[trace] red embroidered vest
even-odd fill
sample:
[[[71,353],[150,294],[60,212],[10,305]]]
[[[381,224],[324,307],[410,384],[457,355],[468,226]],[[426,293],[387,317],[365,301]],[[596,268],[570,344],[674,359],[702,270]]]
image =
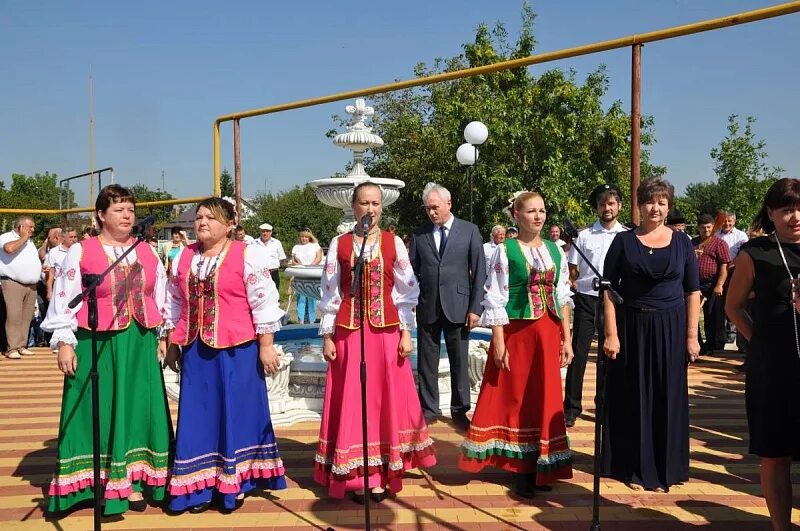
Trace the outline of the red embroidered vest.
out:
[[[163,321],[154,297],[159,259],[145,242],[136,247],[136,262],[130,265],[119,265],[106,276],[104,280],[96,289],[98,304],[98,331],[122,330],[127,328],[133,318],[145,328],[152,329],[160,325]],[[81,275],[103,273],[113,261],[105,251],[98,237],[94,237],[80,242],[82,252],[80,262]],[[85,300],[76,316],[80,328],[88,329],[88,305]],[[62,273],[69,276],[70,270]]]
[[[201,341],[212,348],[230,348],[256,339],[256,331],[248,300],[244,277],[244,254],[246,246],[242,241],[231,241],[225,255],[217,265],[212,276],[201,282],[191,267],[191,262],[199,247],[198,243],[187,246],[181,253],[177,273],[171,279],[181,290],[183,297],[183,304],[178,322],[170,335],[170,342],[183,346],[189,345],[199,336]]]
[[[393,265],[397,257],[395,248],[394,235],[386,231],[380,231],[379,255],[363,267],[364,285],[370,287],[364,305],[368,320],[373,327],[384,328],[399,325],[399,316],[391,297],[394,281]],[[336,325],[349,329],[357,329],[361,326],[358,298],[361,294],[361,288],[351,300],[350,293],[357,252],[354,248],[354,238],[352,232],[339,237],[337,253],[337,257],[340,274],[340,287],[342,294],[342,302],[336,317]]]

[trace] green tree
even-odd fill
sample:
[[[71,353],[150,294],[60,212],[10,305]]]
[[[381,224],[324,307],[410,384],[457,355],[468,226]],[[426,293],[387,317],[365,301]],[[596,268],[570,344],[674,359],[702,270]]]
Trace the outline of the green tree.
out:
[[[336,234],[336,227],[342,215],[341,211],[323,204],[317,199],[313,188],[309,184],[303,187],[297,186],[287,191],[276,194],[269,194],[257,196],[253,202],[256,209],[256,214],[242,223],[247,233],[253,235],[259,234],[258,225],[267,222],[273,225],[274,236],[283,242],[287,256],[292,247],[297,241],[297,232],[307,227],[318,239],[321,246],[326,247],[330,241]]]
[[[221,174],[220,177],[221,197],[235,197],[234,183],[231,175],[227,169],[224,169]]]
[[[152,190],[143,184],[137,183],[129,188],[136,200],[137,204],[152,201],[169,200],[174,198],[170,193],[160,190]],[[157,220],[156,223],[163,223],[169,221],[172,217],[173,210],[171,206],[163,206],[159,207],[142,207],[136,209],[136,218],[141,219],[150,215],[155,215]]]
[[[502,212],[512,192],[522,189],[540,190],[545,197],[551,221],[556,221],[566,214],[582,224],[596,216],[586,199],[593,188],[602,182],[615,182],[625,189],[629,188],[629,153],[630,119],[619,101],[604,109],[601,99],[606,94],[609,80],[602,65],[581,83],[573,71],[548,70],[537,78],[526,67],[375,96],[373,103],[377,113],[372,125],[385,142],[385,146],[374,151],[366,160],[368,172],[373,176],[403,179],[407,183],[396,206],[401,230],[409,230],[425,219],[421,204],[421,192],[427,182],[434,181],[447,186],[453,194],[454,211],[462,218],[468,217],[470,191],[466,185],[464,170],[455,159],[456,148],[463,143],[463,127],[471,120],[481,120],[489,128],[489,140],[480,148],[480,157],[475,169],[473,190],[474,220],[485,232],[496,222],[509,222]],[[461,55],[447,59],[437,59],[431,68],[419,63],[414,72],[418,77],[470,67],[481,66],[532,54],[536,43],[533,33],[535,15],[527,2],[522,9],[522,29],[513,47],[501,22],[491,29],[484,23],[478,27],[474,42],[465,44]],[[652,117],[642,117],[642,143],[646,147],[654,142]],[[650,165],[647,148],[642,153],[642,176],[663,174],[666,169]]]
[[[717,147],[711,149],[710,156],[715,162],[714,170],[718,181],[714,183],[693,183],[687,186],[685,201],[688,210],[687,214],[705,213],[714,214],[720,210],[728,210],[736,213],[739,228],[746,230],[759,209],[769,186],[783,174],[782,168],[767,165],[766,161],[768,157],[765,140],[756,138],[753,127],[756,122],[754,117],[748,116],[742,125],[737,115],[730,115],[728,119],[727,134]]]
[[[32,210],[43,209],[59,209],[59,194],[61,194],[61,205],[65,208],[77,207],[74,198],[74,193],[68,189],[59,189],[57,185],[57,174],[46,172],[42,174],[37,173],[32,176],[21,174],[12,174],[10,188],[6,189],[5,183],[0,183],[0,208],[11,208]],[[48,227],[62,224],[62,217],[55,215],[48,216],[42,215],[33,215],[36,226],[35,240],[41,240]],[[0,217],[3,232],[11,229],[15,215],[6,214]]]

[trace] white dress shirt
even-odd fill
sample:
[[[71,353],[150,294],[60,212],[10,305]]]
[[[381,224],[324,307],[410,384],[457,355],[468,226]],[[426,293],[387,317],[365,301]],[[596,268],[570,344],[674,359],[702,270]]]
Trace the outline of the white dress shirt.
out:
[[[5,244],[21,239],[19,234],[13,230],[0,235],[0,275],[6,276],[15,281],[22,284],[35,284],[40,280],[42,271],[41,263],[37,249],[33,242],[29,239],[25,245],[14,254],[8,254],[2,249]]]
[[[279,269],[281,260],[286,260],[286,256],[282,245],[280,241],[273,237],[265,242],[260,238],[255,240],[252,245],[257,245],[266,249],[266,265],[270,270]]]
[[[579,247],[591,264],[602,274],[605,257],[612,241],[618,233],[628,230],[616,220],[611,229],[605,229],[598,219],[591,227],[581,230],[568,255],[569,263],[578,267],[578,277],[576,281],[576,292],[587,295],[598,296],[598,292],[592,288],[593,281],[596,276],[586,261],[581,257],[575,247]]]
[[[439,249],[441,238],[441,230],[442,230],[440,225],[434,224],[432,232],[436,249]],[[448,238],[454,221],[454,216],[451,215],[449,219],[443,224],[447,231],[447,236]]]
[[[726,233],[722,232],[721,230],[716,233],[717,236],[728,244],[729,250],[729,256],[732,263],[738,253],[740,248],[743,243],[749,240],[749,239],[746,233],[734,227],[730,232]]]

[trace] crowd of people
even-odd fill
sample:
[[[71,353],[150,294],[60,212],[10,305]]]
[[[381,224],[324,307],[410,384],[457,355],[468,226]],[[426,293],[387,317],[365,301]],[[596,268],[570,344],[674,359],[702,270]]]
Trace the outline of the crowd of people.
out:
[[[295,265],[322,265],[321,300],[297,297],[298,322],[318,321],[328,368],[313,478],[335,498],[381,501],[402,491],[405,470],[436,465],[434,442],[427,427],[441,418],[438,372],[442,336],[449,360],[452,388],[449,418],[464,437],[457,466],[471,474],[490,466],[511,472],[511,490],[526,499],[573,474],[568,432],[582,412],[584,374],[593,337],[609,363],[601,473],[635,489],[663,492],[689,479],[688,364],[722,350],[735,329],[737,348],[746,351],[746,399],[751,452],[761,457],[761,482],[775,529],[787,529],[791,507],[790,463],[800,457],[800,416],[793,405],[800,378],[800,294],[800,180],[781,179],[770,188],[749,236],[738,229],[734,212],[698,215],[696,238],[685,237],[687,220],[673,205],[674,189],[666,179],[645,180],[636,192],[640,225],[626,228],[617,220],[625,199],[615,184],[599,185],[588,199],[598,218],[575,235],[548,221],[545,198],[537,192],[520,191],[509,202],[510,227],[495,225],[485,243],[477,226],[453,215],[450,191],[431,182],[421,196],[428,221],[404,238],[381,228],[383,191],[369,180],[353,188],[352,215],[370,222],[331,240],[326,255],[310,230],[301,230],[289,256]],[[31,217],[19,216],[12,230],[0,236],[0,283],[5,301],[5,357],[15,359],[32,354],[27,337],[36,311],[65,378],[56,470],[49,491],[49,510],[57,514],[93,498],[90,390],[87,384],[91,346],[86,304],[70,309],[67,303],[81,291],[81,277],[100,272],[132,246],[136,246],[97,288],[99,317],[100,424],[105,514],[117,514],[167,500],[168,511],[203,512],[216,502],[223,511],[236,511],[252,488],[285,489],[286,475],[271,422],[265,378],[280,367],[273,340],[285,313],[278,305],[279,270],[289,261],[269,222],[261,225],[259,239],[247,237],[228,202],[212,197],[196,205],[194,244],[177,228],[163,248],[135,244],[135,197],[121,185],[102,188],[94,206],[98,232],[52,228],[38,250],[31,240],[35,227]],[[470,330],[478,325],[491,329],[489,358],[473,415],[471,410],[467,355]],[[173,434],[161,372],[165,365],[182,375],[177,431]],[[367,360],[367,463],[364,459],[360,417],[361,332]],[[598,295],[595,268],[623,298],[621,305]],[[418,385],[409,363],[414,328],[418,343]],[[353,283],[354,266],[361,248],[365,249],[361,283]]]

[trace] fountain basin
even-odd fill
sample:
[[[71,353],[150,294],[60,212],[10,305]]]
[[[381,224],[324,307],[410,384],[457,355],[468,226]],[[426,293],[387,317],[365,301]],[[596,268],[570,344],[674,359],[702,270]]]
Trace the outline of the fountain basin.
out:
[[[272,419],[274,425],[290,425],[297,422],[312,420],[319,420],[324,394],[327,365],[321,354],[321,340],[318,335],[318,325],[288,325],[276,334],[275,344],[280,356],[279,371],[266,379]],[[491,332],[487,329],[476,328],[471,332],[468,358],[472,402],[476,402],[488,354],[488,349]],[[449,361],[442,343],[439,371],[440,408],[444,414],[449,414],[451,391]],[[167,393],[170,398],[177,401],[180,393],[180,375],[165,367],[164,377]],[[416,339],[413,338],[414,350],[409,360],[416,377]]]

